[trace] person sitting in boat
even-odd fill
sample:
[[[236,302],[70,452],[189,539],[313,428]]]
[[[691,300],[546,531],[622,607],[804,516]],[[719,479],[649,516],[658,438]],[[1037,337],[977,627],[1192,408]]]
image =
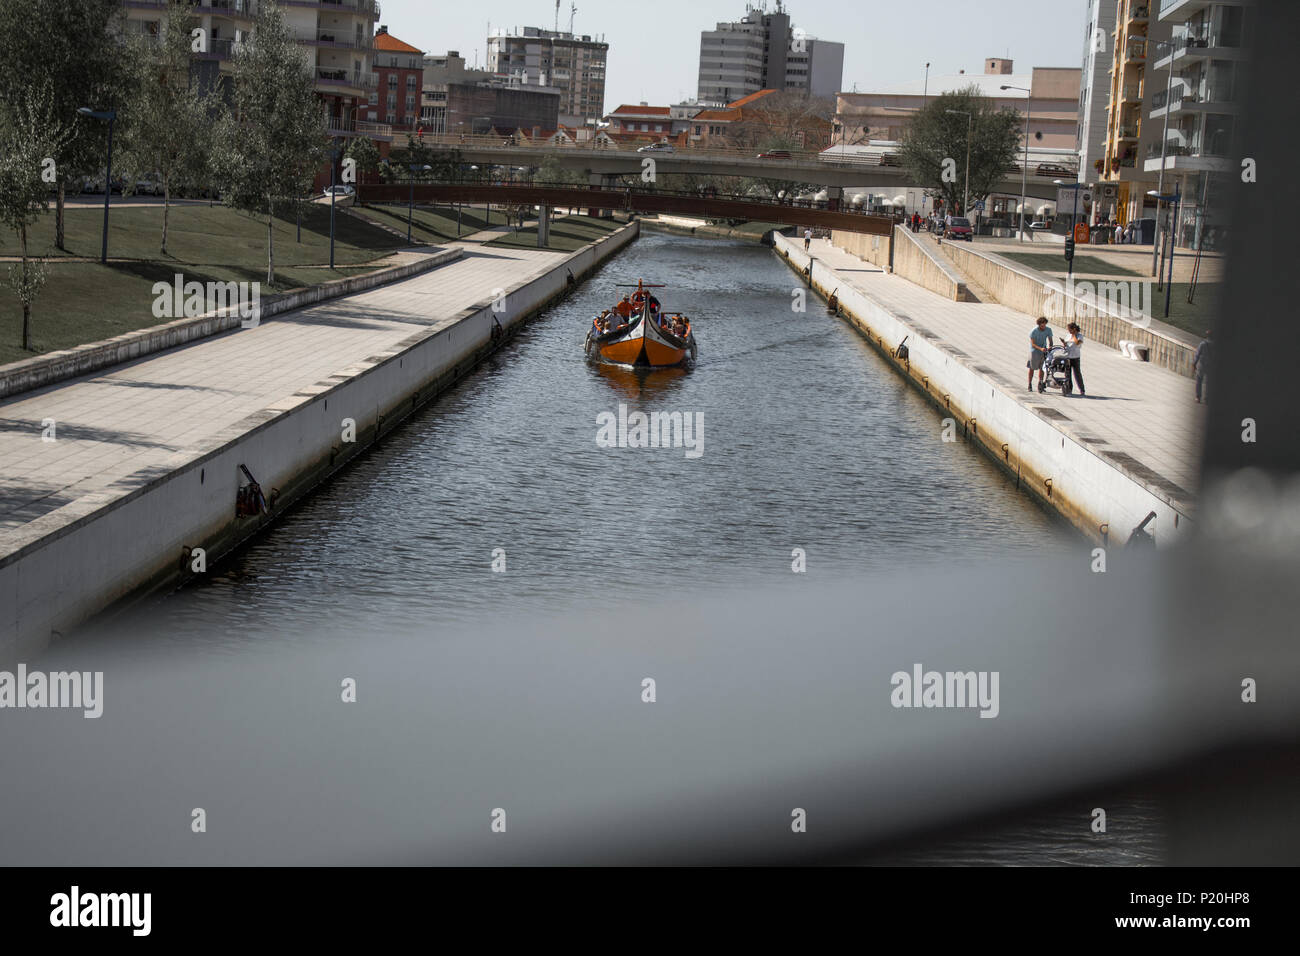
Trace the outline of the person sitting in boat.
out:
[[[621,301],[617,305],[615,309],[620,316],[625,319],[629,317],[633,311],[633,304],[626,294]]]
[[[683,339],[686,335],[687,327],[685,319],[679,314],[674,317],[672,327],[672,331],[675,336]]]

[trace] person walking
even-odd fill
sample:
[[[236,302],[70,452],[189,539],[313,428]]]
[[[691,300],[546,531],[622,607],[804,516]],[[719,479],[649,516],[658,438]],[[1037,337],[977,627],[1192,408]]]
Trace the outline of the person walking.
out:
[[[1206,330],[1204,338],[1199,344],[1194,354],[1193,365],[1195,380],[1195,397],[1198,404],[1203,403],[1203,393],[1208,402],[1208,387],[1207,378],[1211,365],[1211,356],[1213,351],[1212,330]]]
[[[1086,396],[1083,378],[1081,372],[1081,350],[1083,342],[1080,326],[1074,322],[1070,322],[1067,326],[1068,336],[1066,350],[1066,354],[1069,365],[1069,371],[1072,375],[1080,397]]]
[[[1027,388],[1032,392],[1034,371],[1038,372],[1039,383],[1038,388],[1040,393],[1045,391],[1043,366],[1046,353],[1052,346],[1054,339],[1053,333],[1045,316],[1040,316],[1036,321],[1036,327],[1030,334],[1031,350],[1027,364],[1029,371]]]
[[[811,228],[806,228],[804,234],[804,245],[805,251],[809,251],[812,237],[812,232]]]

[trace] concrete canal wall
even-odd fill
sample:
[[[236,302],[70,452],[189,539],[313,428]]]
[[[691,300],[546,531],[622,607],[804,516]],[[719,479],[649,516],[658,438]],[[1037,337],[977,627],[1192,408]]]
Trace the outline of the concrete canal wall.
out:
[[[541,277],[505,289],[502,311],[495,311],[489,297],[435,328],[423,328],[384,352],[370,356],[233,424],[196,450],[180,453],[152,480],[128,494],[88,508],[82,516],[0,558],[0,661],[18,659],[115,603],[182,582],[194,575],[194,548],[203,548],[208,566],[247,539],[396,426],[412,412],[469,371],[532,314],[565,293],[569,286],[637,238],[639,226],[634,222],[561,259]],[[271,515],[236,518],[236,492],[245,481],[240,466],[246,464],[268,497],[277,492]],[[343,442],[343,419],[355,421],[355,442]]]
[[[1017,484],[1097,543],[1123,545],[1129,532],[1155,511],[1159,528],[1170,529],[1158,539],[1162,545],[1176,541],[1191,528],[1186,507],[1096,454],[1087,443],[1080,441],[972,367],[953,349],[934,335],[914,326],[906,315],[895,314],[851,284],[849,277],[819,262],[812,263],[811,286],[825,297],[837,291],[840,310],[886,359],[947,416],[953,417],[957,429],[1017,479]],[[775,248],[807,282],[809,261],[800,243],[778,236]],[[908,357],[899,358],[895,349],[907,338]]]

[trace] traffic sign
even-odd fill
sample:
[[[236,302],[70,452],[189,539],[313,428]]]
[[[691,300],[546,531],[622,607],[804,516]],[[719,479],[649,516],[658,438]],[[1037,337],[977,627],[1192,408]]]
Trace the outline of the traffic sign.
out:
[[[985,208],[985,202],[981,200],[975,203],[974,206],[977,211],[983,211]]]

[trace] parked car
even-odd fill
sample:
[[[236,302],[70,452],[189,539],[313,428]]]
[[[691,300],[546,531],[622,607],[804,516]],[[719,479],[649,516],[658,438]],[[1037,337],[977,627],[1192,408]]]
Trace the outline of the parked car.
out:
[[[963,239],[967,241],[973,241],[973,231],[969,221],[966,217],[950,216],[945,218],[943,238],[956,239]]]
[[[132,189],[133,194],[154,196],[161,195],[163,190],[161,182],[148,177],[143,177],[134,181]]]
[[[758,153],[757,158],[762,159],[785,160],[791,159],[791,154],[788,150],[777,149]]]
[[[675,149],[673,145],[665,142],[658,142],[641,147],[636,151],[639,153],[651,153],[656,152],[670,154],[674,153]]]
[[[1039,176],[1051,176],[1057,178],[1067,178],[1075,176],[1074,170],[1055,164],[1040,164],[1036,167],[1035,174]]]
[[[344,184],[327,187],[324,192],[324,197],[329,197],[332,193],[337,198],[346,198],[352,196],[355,191],[353,186]]]

